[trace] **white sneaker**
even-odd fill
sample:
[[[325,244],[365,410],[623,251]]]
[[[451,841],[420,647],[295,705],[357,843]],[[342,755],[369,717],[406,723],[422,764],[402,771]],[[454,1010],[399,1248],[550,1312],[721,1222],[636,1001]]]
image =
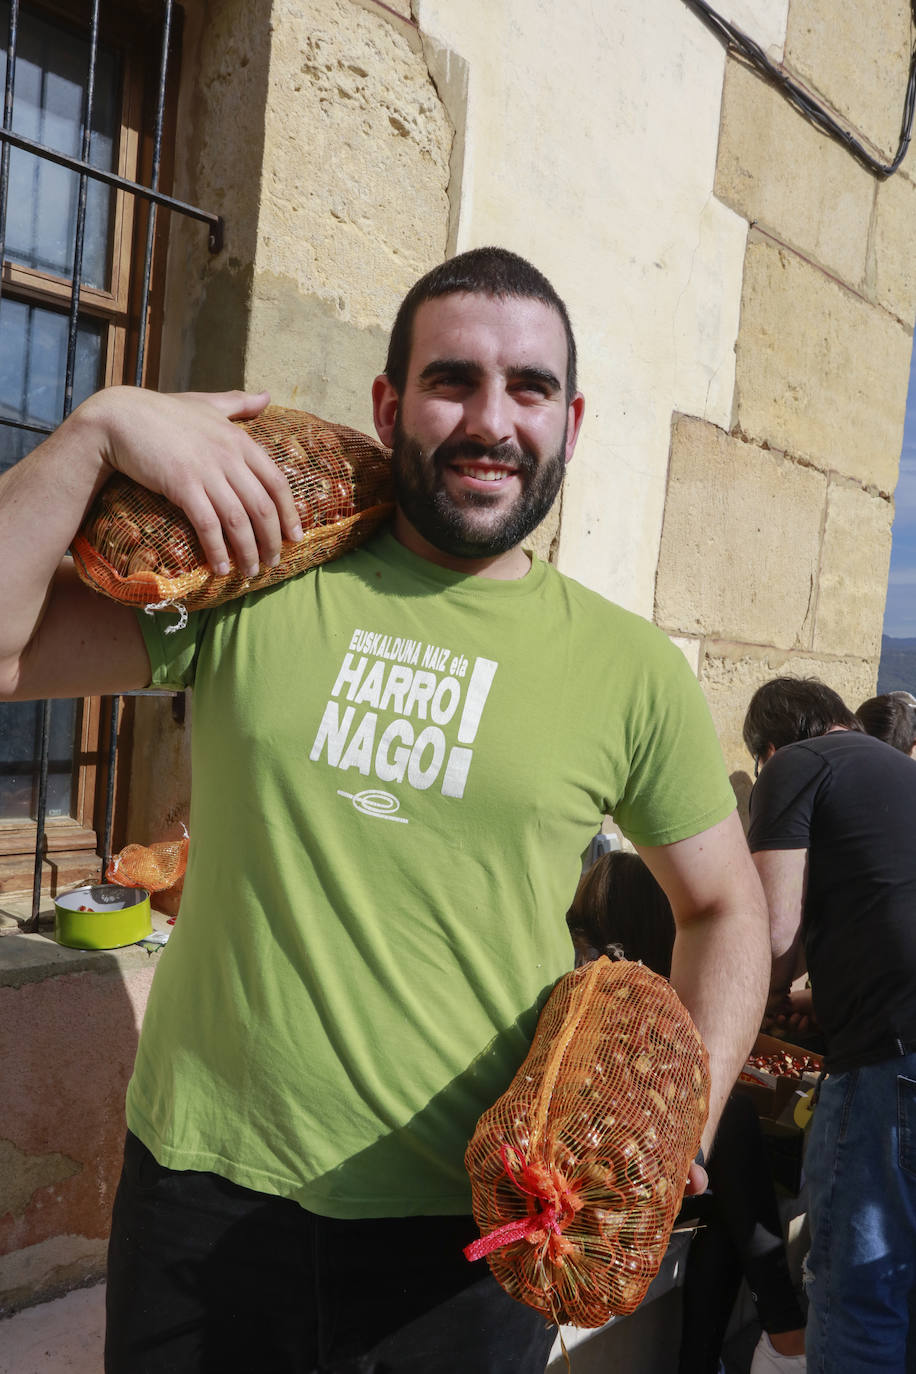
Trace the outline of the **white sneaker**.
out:
[[[754,1353],[749,1374],[806,1374],[806,1355],[790,1356],[782,1355],[775,1350],[766,1332],[763,1332]]]

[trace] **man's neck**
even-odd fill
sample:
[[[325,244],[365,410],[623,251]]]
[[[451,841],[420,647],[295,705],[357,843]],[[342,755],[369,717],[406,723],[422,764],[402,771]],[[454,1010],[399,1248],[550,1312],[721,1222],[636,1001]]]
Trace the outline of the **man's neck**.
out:
[[[437,566],[470,576],[477,576],[494,580],[518,580],[526,576],[531,566],[531,558],[519,545],[501,554],[477,558],[467,558],[445,552],[432,544],[420,534],[401,511],[397,509],[393,526],[393,535],[407,549]]]

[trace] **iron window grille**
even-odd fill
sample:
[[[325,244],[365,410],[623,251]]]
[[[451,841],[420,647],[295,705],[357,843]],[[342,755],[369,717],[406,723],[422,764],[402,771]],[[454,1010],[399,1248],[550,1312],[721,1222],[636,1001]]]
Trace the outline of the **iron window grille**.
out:
[[[86,225],[87,194],[90,181],[99,182],[149,204],[140,288],[139,330],[134,371],[135,385],[142,386],[149,329],[149,303],[157,212],[163,210],[197,220],[207,227],[209,253],[218,254],[223,247],[223,220],[219,215],[180,200],[159,190],[173,24],[176,10],[173,0],[161,0],[161,40],[149,186],[92,165],[92,127],[97,63],[100,47],[100,0],[91,0],[88,41],[88,60],[83,96],[80,157],[70,156],[13,131],[17,42],[20,30],[20,0],[9,0],[9,24],[2,127],[0,131],[0,269],[5,262],[11,149],[16,149],[79,174],[68,318],[66,358],[61,422],[70,414],[73,403]],[[37,773],[36,830],[31,915],[23,930],[37,930],[41,900],[42,873],[46,839],[49,756],[52,702],[48,699],[41,704]],[[100,843],[103,873],[111,857],[118,736],[121,697],[111,699],[103,828]],[[0,416],[0,424],[24,432],[47,436],[57,426]],[[0,297],[3,290],[3,276],[0,270]]]

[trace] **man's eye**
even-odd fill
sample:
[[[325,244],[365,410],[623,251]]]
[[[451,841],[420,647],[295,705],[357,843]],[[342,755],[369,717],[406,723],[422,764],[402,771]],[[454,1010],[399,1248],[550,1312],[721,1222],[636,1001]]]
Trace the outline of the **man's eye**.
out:
[[[441,374],[434,379],[433,385],[441,389],[455,389],[467,387],[469,384],[469,379],[464,374],[456,373],[448,373],[446,374]]]

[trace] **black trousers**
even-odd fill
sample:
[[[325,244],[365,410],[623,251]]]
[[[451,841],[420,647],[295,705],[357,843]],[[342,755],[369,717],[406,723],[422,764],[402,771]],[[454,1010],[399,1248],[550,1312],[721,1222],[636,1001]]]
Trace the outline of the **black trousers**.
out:
[[[698,1211],[704,1224],[691,1241],[685,1268],[679,1374],[716,1374],[723,1341],[742,1278],[747,1278],[762,1329],[772,1334],[804,1328],[806,1320],[790,1274],[770,1161],[754,1104],[737,1091],[728,1100],[722,1114],[708,1168],[711,1192],[700,1199]]]
[[[314,1215],[290,1200],[249,1191],[213,1174],[163,1169],[138,1139],[128,1133],[123,1171],[114,1206],[107,1291],[106,1374],[543,1374],[556,1332],[542,1317],[507,1296],[482,1263],[468,1263],[461,1248],[479,1234],[471,1217],[427,1217],[342,1221]]]

